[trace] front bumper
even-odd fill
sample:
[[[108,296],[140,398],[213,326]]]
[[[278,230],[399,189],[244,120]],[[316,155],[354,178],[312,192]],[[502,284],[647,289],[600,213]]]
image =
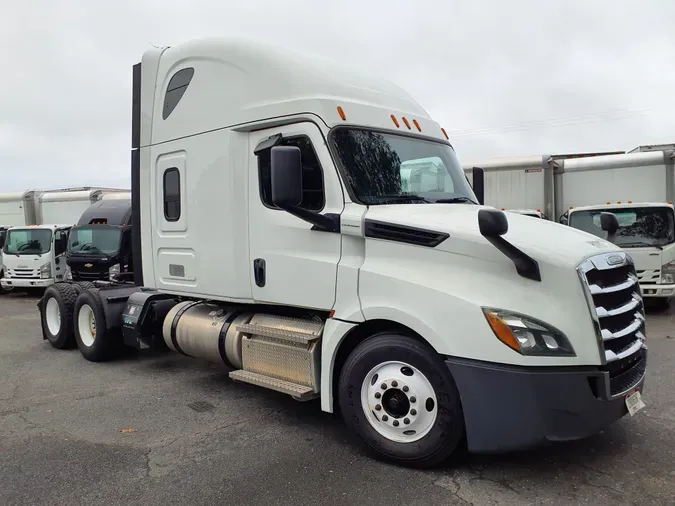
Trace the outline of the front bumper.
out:
[[[55,283],[54,279],[46,279],[24,278],[1,278],[0,283],[3,288],[45,288]]]
[[[465,418],[468,449],[474,453],[495,453],[529,449],[552,442],[582,439],[597,433],[628,413],[625,401],[626,394],[610,397],[609,374],[596,367],[546,367],[529,368],[450,358],[446,363],[457,385],[460,395]],[[644,368],[635,375],[628,393],[637,389],[642,390],[644,383]],[[643,367],[647,359],[645,350]]]
[[[675,293],[675,284],[640,284],[641,291],[644,298],[668,298],[672,297]]]

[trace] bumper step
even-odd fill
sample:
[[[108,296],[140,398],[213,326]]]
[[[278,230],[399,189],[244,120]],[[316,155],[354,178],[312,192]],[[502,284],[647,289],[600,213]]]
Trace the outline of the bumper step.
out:
[[[273,390],[290,395],[297,400],[303,401],[312,399],[318,396],[311,387],[294,383],[249,371],[241,370],[237,370],[229,373],[229,375],[232,380],[250,384]]]

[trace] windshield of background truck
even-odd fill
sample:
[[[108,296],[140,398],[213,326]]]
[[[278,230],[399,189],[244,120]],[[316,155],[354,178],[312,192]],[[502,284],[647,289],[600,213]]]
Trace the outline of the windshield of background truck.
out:
[[[6,254],[21,255],[36,254],[40,255],[51,251],[52,231],[48,229],[13,229],[8,231],[5,240],[5,244],[2,251]]]
[[[452,148],[446,144],[410,137],[354,128],[339,128],[332,133],[331,140],[343,168],[345,177],[352,190],[355,197],[360,203],[368,205],[419,202],[478,202]]]
[[[68,252],[72,255],[82,255],[105,256],[113,255],[118,252],[120,247],[121,231],[120,227],[78,227],[71,229],[69,237]]]
[[[606,238],[606,233],[601,229],[600,220],[600,212],[611,212],[616,215],[620,225],[614,242],[617,246],[630,247],[663,246],[675,242],[675,216],[672,209],[663,207],[645,207],[643,208],[607,209],[588,211],[576,211],[570,214],[569,225],[573,227],[590,233],[602,238]]]

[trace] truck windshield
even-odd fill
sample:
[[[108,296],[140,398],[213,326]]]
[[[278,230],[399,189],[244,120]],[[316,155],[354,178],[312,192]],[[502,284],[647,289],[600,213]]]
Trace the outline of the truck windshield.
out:
[[[7,232],[3,249],[3,253],[17,255],[41,255],[51,251],[52,235],[52,231],[48,229],[12,229]]]
[[[477,203],[477,199],[468,182],[454,151],[449,145],[417,138],[362,129],[342,127],[332,133],[331,142],[344,171],[344,176],[351,188],[355,199],[365,205],[401,203]]]
[[[97,226],[84,226],[72,228],[70,232],[68,246],[68,253],[78,255],[107,256],[117,253],[120,249],[121,227],[103,226]]]
[[[606,234],[600,227],[600,212],[613,212],[617,217],[620,225],[614,242],[617,246],[626,247],[659,247],[675,242],[675,217],[672,209],[668,207],[640,207],[642,208],[602,209],[587,211],[577,211],[570,213],[569,225],[573,227],[595,235],[599,237],[605,238]]]

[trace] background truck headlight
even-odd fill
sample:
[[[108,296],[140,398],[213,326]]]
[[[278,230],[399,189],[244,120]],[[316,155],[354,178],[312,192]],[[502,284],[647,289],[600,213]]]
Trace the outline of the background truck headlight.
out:
[[[47,263],[43,264],[40,268],[40,277],[43,279],[48,279],[52,277],[51,261]]]
[[[661,284],[671,284],[675,283],[675,260],[662,266],[661,273]]]
[[[523,355],[538,356],[576,356],[571,344],[564,334],[553,327],[533,318],[513,312],[490,308],[483,308],[485,316],[491,328],[499,340],[512,349]]]
[[[109,268],[109,279],[112,280],[118,275],[120,274],[120,264],[115,264]]]

